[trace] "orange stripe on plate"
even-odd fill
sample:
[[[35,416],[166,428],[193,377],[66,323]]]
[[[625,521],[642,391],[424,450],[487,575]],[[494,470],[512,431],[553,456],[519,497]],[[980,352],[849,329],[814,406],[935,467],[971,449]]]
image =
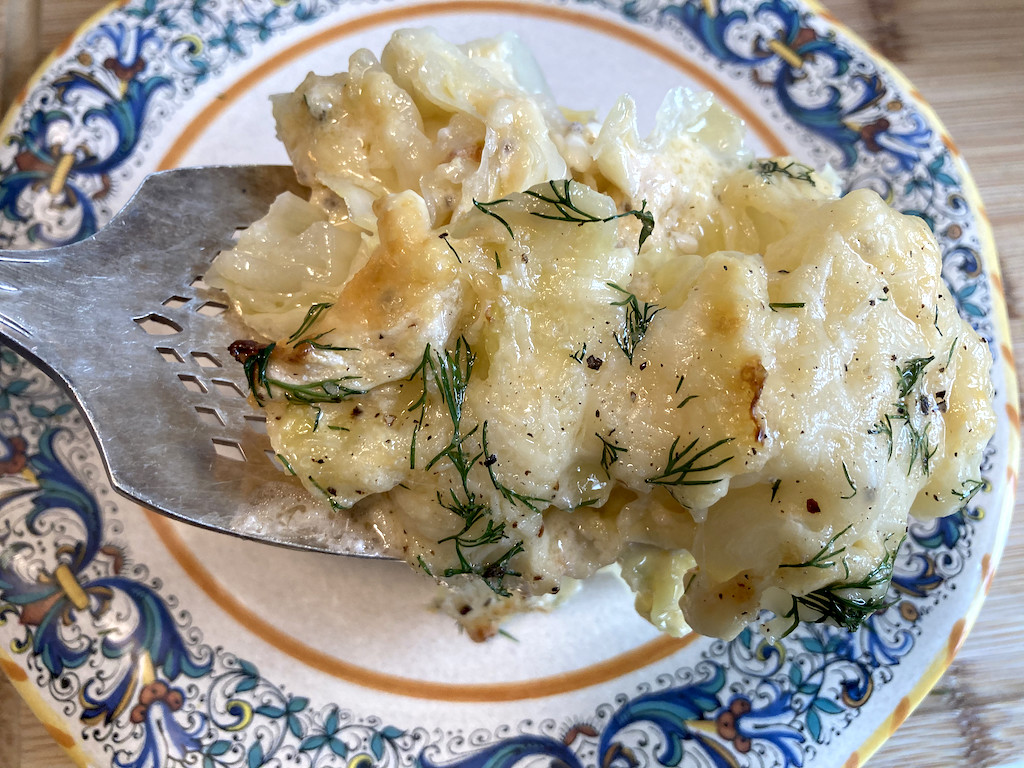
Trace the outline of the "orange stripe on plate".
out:
[[[67,732],[51,724],[44,723],[45,729],[57,743],[58,745],[66,750],[72,749],[75,745],[74,738]]]
[[[942,142],[954,157],[960,158],[962,154],[952,137],[947,132],[941,132],[940,137]]]
[[[961,617],[954,625],[950,633],[947,646],[947,665],[952,662],[966,638],[966,620]]]
[[[982,559],[982,588],[987,595],[991,587],[992,580],[995,574],[995,570],[992,565],[992,557],[990,553],[986,553]]]
[[[1014,404],[1008,403],[1006,405],[1006,413],[1010,424],[1014,431],[1019,431],[1019,413],[1017,408]],[[1013,364],[1012,353],[1008,361],[1008,365]],[[1011,470],[1015,468],[1011,466]]]
[[[691,643],[697,636],[692,634],[684,638],[661,637],[606,660],[577,670],[541,678],[504,683],[462,684],[418,680],[368,669],[313,648],[255,613],[245,606],[211,574],[180,537],[171,520],[149,511],[148,520],[169,552],[194,582],[234,620],[278,650],[312,668],[363,687],[409,697],[441,701],[464,702],[502,702],[553,696],[610,681],[673,655]]]
[[[1015,367],[1015,356],[1012,347],[1007,343],[1000,344],[1000,351],[1009,368],[1014,369]],[[993,281],[997,286],[1001,295],[1003,294],[1003,284],[1001,276],[993,275]]]
[[[913,708],[909,699],[905,697],[900,700],[889,719],[890,733],[894,733],[903,722],[907,719]]]
[[[394,8],[369,14],[344,22],[303,39],[247,72],[206,107],[186,126],[159,163],[159,171],[178,167],[183,157],[204,130],[234,102],[258,83],[282,67],[318,47],[367,29],[393,23],[407,25],[412,18],[433,16],[459,12],[502,13],[539,17],[581,26],[623,41],[658,58],[686,74],[705,88],[711,91],[749,126],[775,156],[785,154],[785,146],[767,124],[734,93],[723,90],[720,81],[684,57],[675,49],[649,37],[638,30],[622,26],[616,22],[555,6],[532,6],[509,0],[454,0],[427,4],[413,8]]]
[[[0,668],[12,682],[23,682],[27,680],[28,676],[24,669],[12,661],[5,659],[0,659]]]

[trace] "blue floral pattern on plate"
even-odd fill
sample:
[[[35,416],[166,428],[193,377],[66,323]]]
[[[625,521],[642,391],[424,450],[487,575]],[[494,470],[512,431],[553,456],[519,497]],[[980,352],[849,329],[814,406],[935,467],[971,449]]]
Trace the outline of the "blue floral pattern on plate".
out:
[[[117,506],[105,501],[99,461],[76,413],[51,381],[11,351],[0,347],[0,633],[35,680],[117,767],[305,765],[509,768],[529,759],[556,766],[798,766],[829,763],[828,748],[896,675],[930,620],[979,554],[976,541],[993,488],[987,488],[961,513],[928,524],[914,523],[896,565],[890,608],[875,615],[856,634],[820,625],[801,627],[781,644],[769,645],[749,628],[732,642],[701,641],[663,666],[661,673],[559,723],[526,719],[465,736],[390,722],[384,713],[364,713],[354,702],[322,702],[288,691],[262,675],[253,660],[205,644],[189,613],[124,543]],[[132,175],[162,122],[202,84],[285,31],[329,16],[344,0],[250,0],[225,7],[209,0],[137,0],[105,16],[53,65],[21,107],[0,154],[0,246],[60,244],[90,236],[129,194]],[[622,23],[667,33],[727,79],[748,82],[779,121],[812,137],[821,162],[831,162],[851,186],[872,186],[896,206],[929,222],[944,248],[944,273],[961,311],[986,337],[993,339],[992,290],[982,263],[975,213],[961,191],[961,173],[942,137],[890,75],[818,16],[790,0],[740,1],[578,0]],[[985,476],[1001,475],[999,449],[990,447]]]

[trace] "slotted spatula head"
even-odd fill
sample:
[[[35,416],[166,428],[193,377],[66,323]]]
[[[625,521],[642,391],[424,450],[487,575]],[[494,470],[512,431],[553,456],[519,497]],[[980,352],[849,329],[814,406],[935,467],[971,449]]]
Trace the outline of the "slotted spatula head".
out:
[[[181,169],[150,175],[124,209],[101,232],[84,241],[48,251],[0,251],[0,332],[14,346],[65,385],[94,433],[114,488],[157,512],[208,528],[295,547],[348,554],[375,555],[380,551],[344,520],[317,506],[296,481],[276,467],[262,416],[246,401],[247,387],[242,367],[226,351],[232,341],[251,336],[220,292],[206,286],[202,277],[215,255],[233,244],[235,233],[263,215],[277,195],[287,190],[303,195],[289,166],[237,166]]]

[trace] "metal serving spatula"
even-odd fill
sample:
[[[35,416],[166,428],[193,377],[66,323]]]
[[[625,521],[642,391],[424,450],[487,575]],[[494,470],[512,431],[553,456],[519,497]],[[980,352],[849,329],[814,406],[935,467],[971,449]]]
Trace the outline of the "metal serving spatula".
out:
[[[296,481],[275,468],[263,418],[246,401],[247,386],[242,368],[226,352],[231,341],[252,335],[228,307],[225,295],[206,286],[201,277],[216,254],[233,244],[235,233],[264,214],[279,192],[300,190],[291,167],[236,166],[181,169],[150,175],[122,211],[94,237],[68,246],[40,251],[0,251],[0,334],[66,387],[95,436],[114,488],[129,498],[171,517],[220,531],[295,547],[347,554],[380,554],[355,531],[310,500]]]

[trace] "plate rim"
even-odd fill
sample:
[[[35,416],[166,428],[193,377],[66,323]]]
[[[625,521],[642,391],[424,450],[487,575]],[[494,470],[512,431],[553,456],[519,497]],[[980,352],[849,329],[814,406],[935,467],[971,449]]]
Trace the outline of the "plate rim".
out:
[[[971,206],[991,298],[989,313],[1001,342],[1001,360],[995,366],[1004,373],[1000,388],[1005,392],[1008,426],[1006,445],[1008,476],[1004,481],[998,525],[982,576],[963,616],[959,619],[946,649],[934,657],[917,683],[896,706],[892,713],[849,757],[852,764],[866,760],[913,710],[944,673],[967,637],[976,619],[1005,548],[1015,499],[1016,469],[1020,460],[1020,440],[1019,417],[1015,408],[1019,385],[1012,361],[1011,335],[1001,267],[991,225],[980,192],[963,156],[940,117],[898,67],[816,0],[787,0],[797,6],[802,6],[840,33],[895,81],[938,133],[949,150],[959,175],[960,186]],[[9,106],[0,123],[0,135],[7,136],[25,104],[57,62],[79,39],[125,4],[114,0],[83,21],[37,68]],[[13,669],[23,670],[0,648],[0,666],[37,716],[77,764],[85,766],[88,762],[77,738],[59,727],[64,719],[49,707],[31,684],[14,679]]]

